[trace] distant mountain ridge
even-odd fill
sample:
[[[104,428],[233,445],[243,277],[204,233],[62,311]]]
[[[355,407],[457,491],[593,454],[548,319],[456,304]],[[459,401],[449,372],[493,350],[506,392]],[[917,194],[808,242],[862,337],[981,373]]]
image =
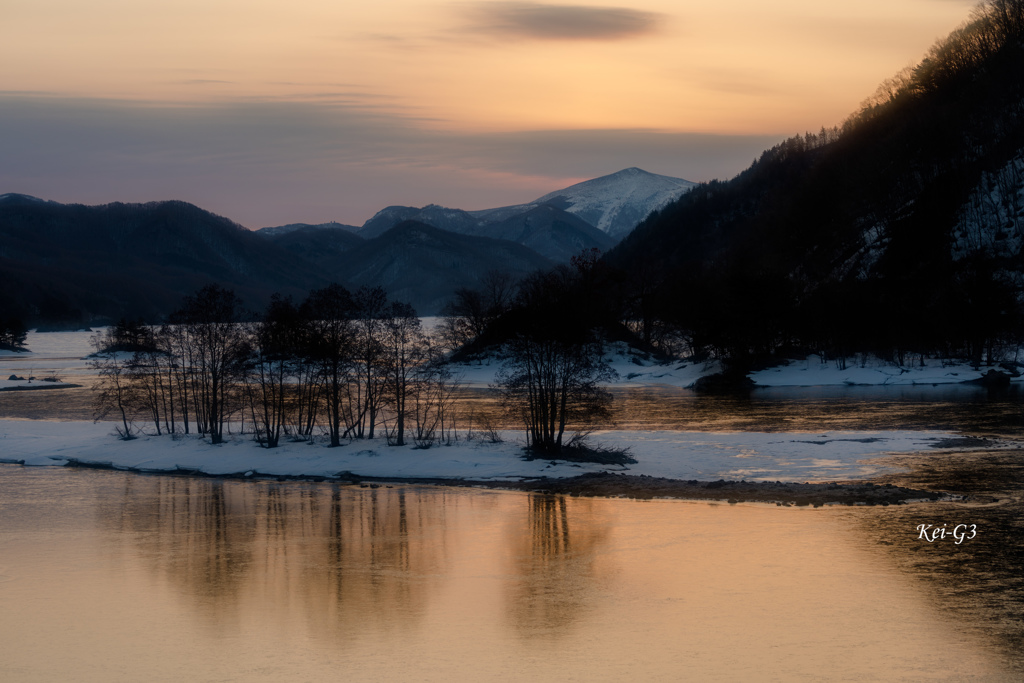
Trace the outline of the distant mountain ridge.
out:
[[[301,225],[295,228],[276,232],[270,232],[274,228],[261,230],[256,232],[278,246],[308,261],[319,269],[325,268],[342,254],[364,243],[364,238],[337,224]]]
[[[296,223],[272,227],[265,227],[254,231],[261,236],[276,236],[304,229],[339,229],[348,231],[354,233],[358,231],[359,227],[333,222],[334,221],[318,224]]]
[[[335,281],[353,289],[363,285],[384,287],[391,298],[412,303],[422,315],[436,314],[459,287],[475,287],[490,270],[503,270],[518,278],[553,263],[526,246],[490,237],[463,235],[408,221],[369,241],[341,227],[306,225],[283,231],[255,232],[190,204],[178,201],[93,206],[67,205],[23,195],[0,195],[0,317],[10,316],[55,328],[78,328],[90,324],[105,324],[125,316],[158,321],[176,308],[184,296],[213,281],[235,290],[251,310],[260,310],[275,291],[300,300],[311,290]]]
[[[623,238],[651,213],[662,208],[695,186],[693,182],[677,178],[649,173],[638,168],[632,167],[613,174],[582,182],[561,190],[550,193],[534,201],[533,204],[550,205],[578,216],[617,241]]]
[[[358,231],[359,235],[367,239],[378,237],[402,222],[412,220],[445,230],[461,234],[476,234],[486,223],[475,218],[468,212],[458,209],[431,204],[420,208],[405,206],[390,206],[383,209],[368,220]]]
[[[129,315],[155,320],[171,311],[184,295],[213,280],[236,290],[248,306],[260,308],[273,291],[301,298],[311,289],[335,281],[350,287],[382,285],[392,297],[412,303],[423,314],[436,314],[458,287],[474,287],[490,270],[504,270],[516,277],[569,260],[586,249],[609,250],[618,239],[592,224],[590,219],[607,228],[622,224],[623,216],[643,214],[691,185],[685,181],[628,169],[561,190],[528,204],[471,212],[431,205],[421,208],[393,206],[381,211],[359,228],[334,222],[318,224],[296,223],[250,231],[228,219],[181,201],[91,206],[64,204],[16,193],[0,195],[0,313],[12,312],[28,320],[72,326]]]
[[[235,289],[242,298],[255,304],[273,293],[298,294],[326,282],[300,259],[287,252],[267,249],[267,241],[238,224],[187,203],[174,201],[133,204],[114,203],[100,206],[66,205],[23,195],[0,195],[0,306],[28,319],[55,325],[85,324],[99,317],[115,318],[126,315],[156,318],[176,308],[182,296],[213,280]]]
[[[392,298],[410,303],[422,314],[436,314],[451,298],[458,287],[475,287],[489,271],[504,271],[518,279],[536,270],[550,268],[553,263],[528,247],[505,240],[456,233],[415,221],[404,221],[378,237],[367,240],[324,265],[324,272],[350,287],[382,285]]]
[[[566,262],[579,251],[594,248],[605,251],[619,241],[646,217],[679,197],[697,184],[682,179],[650,173],[634,167],[557,190],[529,203],[488,209],[468,211],[431,204],[424,207],[390,206],[378,212],[363,225],[358,234],[367,238],[377,237],[403,221],[412,220],[462,234],[494,237],[521,243],[537,250],[540,254],[557,262]],[[549,230],[557,230],[558,234],[542,235]],[[532,228],[524,231],[524,222]]]
[[[498,222],[484,225],[480,232],[484,236],[509,240],[530,248],[556,262],[564,263],[585,250],[595,249],[604,252],[614,246],[616,241],[585,221],[572,214],[553,206],[542,204]]]

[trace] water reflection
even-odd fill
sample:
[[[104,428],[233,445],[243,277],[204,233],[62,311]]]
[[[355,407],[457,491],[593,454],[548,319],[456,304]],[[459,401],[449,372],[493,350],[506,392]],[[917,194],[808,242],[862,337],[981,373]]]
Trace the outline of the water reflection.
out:
[[[915,577],[927,586],[925,593],[936,609],[995,643],[1007,668],[1024,677],[1020,654],[1024,649],[1024,531],[1024,452],[1015,450],[999,452],[930,454],[926,456],[900,456],[900,464],[909,469],[908,473],[887,476],[886,480],[898,484],[943,491],[954,490],[978,496],[978,502],[958,503],[952,502],[860,511],[851,518],[865,539],[874,540],[898,572]],[[951,531],[958,524],[977,525],[977,536],[957,544],[954,537],[929,542],[921,538],[917,527],[922,524]]]
[[[582,680],[919,680],[923,678],[1021,680],[1012,638],[1021,632],[1018,541],[1009,555],[999,545],[915,550],[906,532],[929,507],[806,509],[556,497],[518,493],[415,487],[367,489],[321,484],[246,482],[0,466],[0,598],[5,618],[0,620],[0,678],[7,680],[335,680]],[[1015,508],[1007,513],[1006,536],[1021,532]]]
[[[1014,436],[1024,435],[1024,413],[1020,410],[1021,396],[1017,387],[995,392],[971,385],[946,385],[942,386],[850,386],[762,388],[743,395],[700,395],[688,390],[664,387],[613,388],[612,422],[616,429],[668,429],[692,431],[791,431],[929,429],[961,431],[966,433]],[[504,428],[517,428],[502,413],[491,391],[464,390],[460,404],[460,429],[471,423],[478,429],[487,420]]]
[[[506,568],[492,570],[500,579],[504,618],[519,640],[548,643],[575,638],[589,627],[612,593],[618,589],[612,529],[618,522],[607,516],[610,501],[535,494],[477,494],[411,487],[367,489],[320,484],[221,481],[204,479],[127,475],[122,480],[119,498],[96,507],[103,525],[117,533],[125,554],[142,558],[151,574],[164,577],[175,588],[174,593],[217,630],[235,629],[269,612],[301,627],[306,638],[344,649],[363,639],[416,633],[433,604],[441,600],[445,582],[463,570],[476,577],[497,557],[505,557]],[[889,476],[893,483],[942,490],[951,488],[989,497],[985,504],[940,504],[819,511],[828,516],[798,527],[835,543],[830,519],[850,529],[855,546],[882,556],[895,575],[913,577],[927,588],[920,592],[936,611],[993,646],[1005,669],[1024,674],[1019,654],[1024,644],[1024,544],[1024,458],[1020,452],[902,456],[911,473]],[[740,525],[728,535],[753,534],[745,541],[699,537],[705,552],[723,555],[720,568],[691,563],[689,555],[678,566],[692,585],[709,585],[717,572],[738,570],[735,554],[756,568],[766,560],[750,554],[755,534],[747,529],[749,512],[733,507],[722,523]],[[504,533],[482,549],[484,556],[457,567],[451,563],[449,545],[464,548],[474,537],[460,534],[459,519],[467,507],[504,519]],[[950,541],[929,543],[918,538],[917,524],[952,525],[978,524],[979,537],[959,545]],[[805,537],[792,536],[790,553],[804,552]],[[669,530],[685,522],[673,517],[660,525]],[[778,561],[777,549],[764,550],[770,564]],[[663,529],[651,537],[661,540],[672,535]],[[776,544],[790,532],[773,531]],[[752,579],[736,574],[736,587]],[[696,507],[689,517],[707,516]],[[820,586],[786,589],[820,591]]]
[[[151,572],[166,577],[176,588],[176,592],[214,624],[237,623],[258,604],[295,604],[318,638],[344,643],[373,631],[414,629],[448,567],[446,510],[457,503],[445,500],[446,492],[403,487],[370,489],[299,483],[237,482],[179,477],[127,476],[118,503],[99,507],[99,518],[145,559]],[[595,500],[531,494],[519,496],[525,514],[510,516],[505,532],[511,553],[511,570],[506,581],[506,611],[512,626],[525,638],[549,638],[564,635],[572,624],[585,619],[600,581],[598,554],[608,539],[610,523],[594,510]]]
[[[533,494],[526,498],[527,513],[525,523],[519,519],[508,529],[509,547],[513,549],[513,576],[508,589],[508,614],[512,624],[523,637],[548,639],[566,634],[568,626],[586,617],[595,593],[599,572],[597,565],[598,552],[608,539],[609,523],[595,516],[592,500]]]
[[[1020,409],[1022,388],[1015,386],[997,392],[970,385],[945,385],[937,386],[849,386],[762,388],[740,396],[703,396],[684,389],[665,387],[613,388],[612,429],[674,429],[694,431],[786,431],[917,429],[960,430],[971,434],[1024,435],[1024,414]],[[25,392],[0,392],[0,418],[63,419],[92,420],[94,392],[87,388]],[[515,430],[521,427],[508,419],[495,400],[496,394],[489,389],[463,389],[457,407],[457,426],[460,432],[484,430],[486,425]]]
[[[429,601],[436,582],[431,578],[441,573],[446,561],[445,505],[425,500],[417,489],[399,490],[344,488],[297,483],[233,482],[189,478],[128,476],[120,505],[101,507],[103,522],[140,550],[153,572],[167,577],[208,618],[219,622],[235,620],[264,604],[293,604],[321,637],[349,640],[374,629],[410,629]]]
[[[184,478],[126,477],[119,504],[99,508],[103,522],[120,531],[131,533],[123,538],[132,539],[147,561],[173,579],[189,594],[204,600],[215,599],[224,606],[236,601],[242,580],[252,569],[252,554],[246,540],[253,538],[255,519],[243,513],[243,502],[227,495],[224,482],[207,481]]]

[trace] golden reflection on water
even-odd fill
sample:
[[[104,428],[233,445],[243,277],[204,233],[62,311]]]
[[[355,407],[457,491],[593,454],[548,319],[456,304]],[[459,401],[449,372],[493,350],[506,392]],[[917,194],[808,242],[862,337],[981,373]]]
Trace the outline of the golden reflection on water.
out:
[[[990,390],[968,385],[945,385],[941,386],[846,386],[763,388],[741,395],[699,395],[689,390],[669,387],[613,387],[612,422],[601,428],[703,431],[793,431],[925,429],[955,430],[973,434],[1024,435],[1024,416],[1020,409],[1020,389]],[[8,418],[92,420],[96,393],[86,387],[60,390],[0,392],[0,419]],[[521,429],[521,425],[509,419],[497,402],[494,390],[468,388],[461,390],[456,408],[457,430],[463,434],[468,430],[483,431],[489,425],[499,429]],[[88,384],[92,378],[74,379]]]
[[[1009,666],[1024,680],[1024,581],[1024,450],[903,455],[891,460],[906,471],[885,476],[886,482],[942,491],[954,490],[976,496],[975,500],[963,502],[941,502],[931,505],[866,510],[855,518],[859,529],[877,539],[879,548],[897,571],[917,577],[926,588],[927,599],[938,610],[994,640]],[[957,543],[955,537],[929,543],[905,531],[923,524],[952,531],[957,524],[974,525],[975,537]],[[969,527],[962,530],[966,537]]]
[[[881,545],[879,541],[914,534],[885,509],[799,509],[670,501],[633,501],[425,487],[363,488],[321,484],[224,481],[89,471],[45,471],[9,466],[0,468],[0,644],[0,680],[58,680],[666,680],[1015,680],[1017,671],[999,653],[1000,644],[970,622],[987,616],[950,609],[932,583],[892,559],[910,554],[910,541]]]
[[[318,626],[309,635],[346,642],[374,630],[410,629],[423,610],[434,577],[440,574],[445,561],[446,544],[444,519],[447,507],[432,496],[425,502],[417,489],[347,489],[298,483],[253,483],[170,477],[129,477],[122,505],[103,510],[103,526],[121,532],[154,572],[167,578],[184,598],[194,599],[204,617],[220,623],[233,622],[260,612],[267,604],[286,604],[299,609],[303,619]]]
[[[940,429],[962,431],[966,433],[1017,436],[1024,434],[1024,423],[1018,390],[990,391],[975,386],[949,385],[944,387],[921,386],[847,386],[764,388],[738,395],[700,395],[689,390],[667,387],[613,388],[612,428],[633,430],[746,431],[768,432],[791,431]],[[459,428],[476,428],[488,421],[501,428],[514,429],[518,427],[505,416],[489,390],[467,389],[462,392],[459,407]]]
[[[507,611],[511,625],[521,637],[550,639],[564,636],[574,623],[585,618],[590,609],[595,585],[601,582],[602,571],[598,564],[598,553],[607,541],[610,529],[608,521],[595,514],[594,501],[586,499],[574,500],[572,524],[568,512],[570,501],[564,496],[530,495],[525,498],[526,519],[513,517],[508,524],[508,546],[513,552],[513,575],[507,586]]]

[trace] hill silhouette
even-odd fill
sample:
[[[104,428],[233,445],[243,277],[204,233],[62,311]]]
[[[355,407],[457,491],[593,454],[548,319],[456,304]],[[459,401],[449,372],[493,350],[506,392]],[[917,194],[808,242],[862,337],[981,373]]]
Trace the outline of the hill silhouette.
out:
[[[970,20],[932,48],[920,64],[891,78],[840,127],[796,136],[763,153],[751,167],[730,181],[703,183],[642,223],[606,259],[642,282],[630,294],[643,299],[644,316],[691,334],[695,347],[739,359],[777,351],[784,347],[804,347],[838,358],[857,350],[903,357],[913,351],[957,354],[979,359],[997,354],[998,346],[1020,338],[1024,266],[1020,252],[1024,195],[1024,1],[994,0],[977,8]]]

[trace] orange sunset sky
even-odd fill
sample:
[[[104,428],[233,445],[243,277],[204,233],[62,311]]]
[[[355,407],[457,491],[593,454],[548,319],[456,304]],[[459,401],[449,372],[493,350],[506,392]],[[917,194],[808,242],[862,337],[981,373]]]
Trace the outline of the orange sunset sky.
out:
[[[968,18],[973,3],[956,0],[865,0],[842,2],[719,0],[715,2],[652,0],[554,4],[495,0],[468,1],[382,0],[372,3],[313,0],[0,0],[4,36],[0,49],[0,193],[19,192],[63,202],[95,203],[183,199],[255,228],[283,223],[336,221],[359,225],[384,205],[437,203],[469,210],[523,202],[569,184],[631,166],[697,181],[730,177],[745,168],[761,150],[790,135],[840,123],[887,77],[920,58],[932,43]]]

